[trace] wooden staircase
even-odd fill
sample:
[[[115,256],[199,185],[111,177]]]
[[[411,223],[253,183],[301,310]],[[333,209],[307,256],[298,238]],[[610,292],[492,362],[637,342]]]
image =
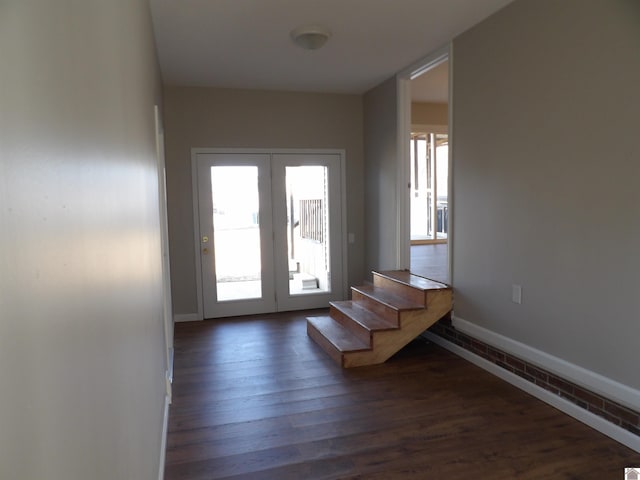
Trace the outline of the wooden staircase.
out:
[[[412,274],[407,271],[373,272],[373,284],[352,288],[352,301],[331,302],[329,316],[307,317],[307,334],[327,352],[331,358],[344,368],[383,363],[408,343],[452,310],[452,287]]]

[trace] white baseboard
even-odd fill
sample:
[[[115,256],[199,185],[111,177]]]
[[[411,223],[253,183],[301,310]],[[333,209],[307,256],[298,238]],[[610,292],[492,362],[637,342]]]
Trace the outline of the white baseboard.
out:
[[[169,405],[170,401],[169,396],[165,396],[164,407],[163,421],[161,442],[160,451],[159,467],[158,474],[158,480],[163,480],[164,476],[166,456],[167,439],[168,431]]]
[[[427,331],[422,334],[426,338],[476,365],[565,413],[635,451],[640,453],[640,437],[584,409],[569,401],[562,398],[475,354],[437,335]]]
[[[182,322],[199,321],[203,320],[203,317],[198,313],[192,313],[190,314],[174,314],[174,322],[177,323]]]
[[[599,374],[561,359],[522,343],[476,325],[459,317],[453,316],[452,325],[459,331],[535,365],[602,396],[636,411],[640,411],[640,391]]]

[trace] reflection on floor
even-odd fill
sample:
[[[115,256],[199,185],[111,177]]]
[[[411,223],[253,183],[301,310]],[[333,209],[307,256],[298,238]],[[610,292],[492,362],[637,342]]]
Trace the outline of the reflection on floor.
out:
[[[436,244],[432,245],[411,245],[411,264],[410,269],[412,273],[432,279],[446,284],[450,284],[448,261],[448,244]]]

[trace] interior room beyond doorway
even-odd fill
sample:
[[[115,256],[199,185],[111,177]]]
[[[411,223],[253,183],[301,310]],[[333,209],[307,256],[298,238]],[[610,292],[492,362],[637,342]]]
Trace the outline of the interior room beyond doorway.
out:
[[[449,268],[448,261],[448,243],[441,243],[439,244],[425,244],[411,245],[411,272],[417,275],[429,278],[442,283],[450,284]]]
[[[449,174],[448,104],[449,100],[448,75],[449,64],[447,60],[430,69],[418,77],[410,81],[411,98],[410,177],[411,188],[410,193],[410,234],[411,243],[410,268],[413,273],[446,283],[450,283],[449,272],[448,242],[449,232],[449,200],[448,196]]]

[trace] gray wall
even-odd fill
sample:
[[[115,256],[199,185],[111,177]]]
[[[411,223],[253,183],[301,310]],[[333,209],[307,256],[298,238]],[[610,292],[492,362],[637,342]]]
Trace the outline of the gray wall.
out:
[[[397,90],[396,79],[393,77],[364,94],[364,128],[365,174],[366,262],[367,274],[372,270],[396,268],[397,238],[397,194]]]
[[[166,87],[165,92],[165,119],[171,267],[174,313],[179,314],[197,313],[195,256],[191,174],[191,147],[300,148],[334,148],[346,150],[347,197],[347,231],[355,234],[355,243],[348,246],[348,284],[360,283],[364,273],[363,162],[362,127],[362,97],[357,95],[320,94],[187,87]]]
[[[0,93],[0,353],[0,479],[99,480],[158,478],[164,399],[164,342],[163,338],[161,265],[153,107],[160,94],[148,4],[142,0],[79,1],[9,0],[0,4],[0,56],[3,66]]]
[[[638,341],[640,337],[640,256],[637,249],[640,244],[640,145],[638,141],[640,100],[640,3],[633,0],[521,0],[514,3],[454,40],[454,66],[453,167],[455,197],[453,254],[456,316],[638,389]],[[511,284],[523,286],[523,305],[511,303]]]

